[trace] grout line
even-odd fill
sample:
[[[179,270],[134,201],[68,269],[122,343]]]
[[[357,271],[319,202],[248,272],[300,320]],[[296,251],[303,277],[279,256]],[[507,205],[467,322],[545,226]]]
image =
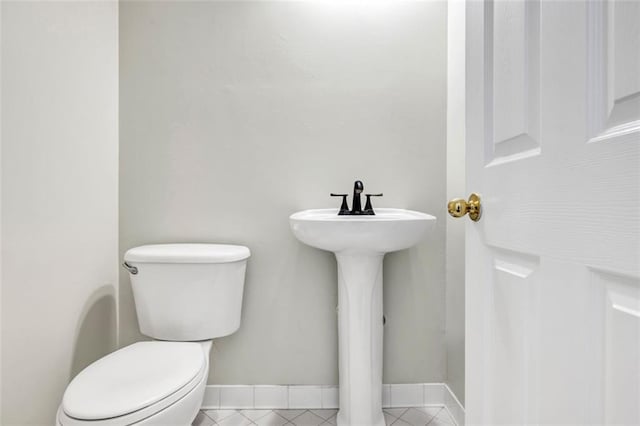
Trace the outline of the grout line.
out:
[[[396,417],[392,415],[390,414],[392,417],[395,417],[396,420],[401,418],[409,409],[410,408],[398,407],[399,408],[404,408],[404,411],[403,411]]]
[[[393,425],[399,422],[400,420],[399,416],[398,418],[397,418],[390,424]]]
[[[290,420],[276,412],[276,409],[219,409],[214,411],[232,411],[235,412],[221,419],[223,421],[227,418],[232,416],[236,413],[250,422],[250,425],[256,425],[259,420],[271,414],[275,414],[276,416],[284,421],[283,425],[292,426],[296,426],[295,420],[307,413],[309,413],[323,421],[318,424],[324,426],[331,425],[331,421],[335,416],[331,416],[327,419],[314,413],[314,409],[293,409],[302,412]],[[429,420],[425,425],[431,425],[444,413],[448,416],[447,421],[453,421],[452,426],[459,426],[454,416],[446,405],[431,406],[440,408]],[[397,407],[394,409],[402,409],[398,415],[390,414],[385,408],[383,412],[392,419],[391,425],[397,425],[409,423],[401,417],[405,415],[413,408],[421,408],[419,407]],[[264,416],[259,417],[254,420],[242,412],[247,410],[254,411],[265,411]],[[221,425],[217,421],[207,415],[204,409],[199,411],[212,421],[214,425]]]
[[[440,410],[436,412],[436,414],[432,416],[432,417],[427,424],[428,425],[432,423],[433,423],[433,422],[442,411],[442,407],[443,408],[442,406]]]
[[[255,400],[255,386],[252,386],[252,408],[253,406],[255,410],[256,403],[255,405],[256,398]],[[248,419],[252,421],[254,420]]]
[[[289,424],[290,422],[289,420],[279,414],[274,410],[271,411],[277,416],[281,418],[286,421],[285,422],[284,425]]]
[[[306,413],[306,412],[310,410],[308,409],[301,409],[302,411],[303,412],[298,415],[292,418],[292,419],[289,421],[293,423],[293,419],[294,420],[300,417]]]
[[[286,388],[286,409],[290,409],[290,386],[287,385]],[[289,421],[290,423],[290,420]]]
[[[255,424],[255,422],[253,422],[253,420],[249,418],[240,411],[242,410],[235,410],[237,414],[238,413],[239,414],[246,419],[250,421],[250,424]]]
[[[454,426],[458,426],[458,423],[456,419],[446,405],[445,405],[441,411],[446,411],[449,417],[453,422]]]

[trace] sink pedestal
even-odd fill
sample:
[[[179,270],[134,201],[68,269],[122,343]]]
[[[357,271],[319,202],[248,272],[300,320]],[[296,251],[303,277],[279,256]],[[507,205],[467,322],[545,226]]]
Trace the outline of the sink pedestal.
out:
[[[336,253],[338,268],[339,306],[339,389],[340,407],[337,417],[337,426],[385,426],[381,404],[382,394],[383,324],[383,277],[382,268],[384,254],[374,253]]]
[[[385,253],[406,249],[418,243],[435,223],[436,217],[419,212],[401,209],[379,208],[374,215],[351,216],[339,215],[337,209],[315,209],[298,212],[290,216],[291,228],[296,238],[307,245],[335,253],[338,266],[339,306],[339,363],[340,407],[336,422],[340,426],[385,426],[382,409],[383,309],[383,259]]]

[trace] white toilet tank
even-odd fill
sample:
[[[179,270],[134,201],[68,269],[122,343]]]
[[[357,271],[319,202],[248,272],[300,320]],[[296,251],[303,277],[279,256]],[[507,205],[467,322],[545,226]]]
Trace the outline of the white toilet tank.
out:
[[[188,341],[207,340],[231,334],[239,328],[240,324],[246,265],[250,252],[248,248],[243,246],[215,244],[161,244],[136,247],[127,251],[124,257],[125,265],[130,275],[140,330],[143,334],[159,340]]]

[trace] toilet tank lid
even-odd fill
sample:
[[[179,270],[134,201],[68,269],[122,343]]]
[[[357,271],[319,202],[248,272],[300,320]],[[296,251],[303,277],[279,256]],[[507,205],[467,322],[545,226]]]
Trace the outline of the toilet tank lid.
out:
[[[131,248],[125,253],[124,260],[133,263],[223,263],[234,262],[246,259],[250,256],[250,250],[245,246],[221,244],[191,244],[181,243],[179,244],[163,244],[147,245]]]

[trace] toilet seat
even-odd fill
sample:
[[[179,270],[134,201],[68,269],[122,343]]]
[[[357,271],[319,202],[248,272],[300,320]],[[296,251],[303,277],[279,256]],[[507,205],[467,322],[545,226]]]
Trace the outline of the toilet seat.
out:
[[[104,426],[127,425],[138,422],[157,413],[174,404],[204,383],[208,369],[208,363],[201,344],[189,342],[161,342],[155,341],[136,343],[108,355],[92,364],[80,373],[68,386],[58,413],[59,422],[63,425],[84,425],[88,424]]]

